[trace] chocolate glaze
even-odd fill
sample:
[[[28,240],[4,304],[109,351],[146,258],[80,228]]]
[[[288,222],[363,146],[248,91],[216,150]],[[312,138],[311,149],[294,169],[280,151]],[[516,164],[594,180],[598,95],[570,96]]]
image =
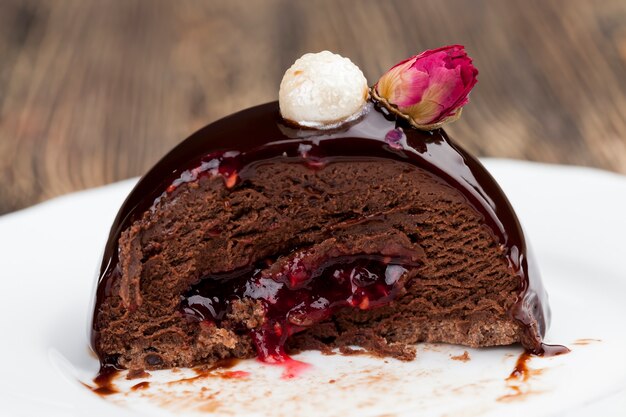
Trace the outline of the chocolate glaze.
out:
[[[304,163],[314,170],[327,163],[340,161],[390,159],[415,165],[432,173],[451,186],[459,190],[476,210],[482,214],[494,237],[500,245],[512,271],[520,277],[519,298],[509,313],[526,328],[522,344],[536,355],[543,352],[541,341],[550,319],[547,297],[515,213],[503,192],[481,163],[449,138],[443,129],[427,132],[414,129],[404,121],[373,104],[369,105],[367,111],[360,119],[332,130],[301,129],[288,125],[280,116],[278,102],[272,102],[239,112],[206,126],[178,145],[155,165],[138,183],[124,202],[112,226],[105,249],[96,291],[94,315],[119,275],[117,252],[120,234],[161,198],[176,189],[178,185],[209,173],[222,175],[227,187],[233,187],[254,175],[255,167],[267,160]],[[98,333],[92,328],[92,347]],[[101,356],[104,363],[109,359]]]

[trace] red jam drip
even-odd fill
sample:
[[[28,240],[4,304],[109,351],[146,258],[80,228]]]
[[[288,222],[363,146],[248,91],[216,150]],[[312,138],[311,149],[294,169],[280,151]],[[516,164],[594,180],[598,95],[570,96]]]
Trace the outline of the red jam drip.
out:
[[[370,258],[344,257],[336,258],[320,267],[308,270],[299,264],[297,257],[280,272],[271,275],[260,268],[227,275],[206,277],[185,294],[181,303],[182,312],[188,319],[213,323],[219,326],[227,317],[233,301],[245,299],[258,300],[265,310],[265,319],[262,325],[249,331],[261,361],[269,363],[282,363],[290,360],[285,351],[285,344],[290,336],[331,317],[333,313],[343,308],[355,308],[366,310],[386,305],[395,297],[401,287],[401,277],[407,272],[407,268],[398,264]]]

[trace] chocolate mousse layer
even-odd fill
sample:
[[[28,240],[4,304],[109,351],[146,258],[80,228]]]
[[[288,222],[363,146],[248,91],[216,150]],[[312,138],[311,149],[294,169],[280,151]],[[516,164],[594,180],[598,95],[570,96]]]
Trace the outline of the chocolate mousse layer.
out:
[[[209,125],[190,137],[159,162],[135,187],[117,215],[105,250],[94,309],[92,344],[102,363],[130,369],[152,369],[214,363],[220,359],[258,357],[269,362],[284,361],[288,353],[304,349],[327,350],[358,345],[375,354],[413,359],[415,343],[420,341],[454,343],[475,347],[521,343],[528,349],[539,352],[549,316],[545,294],[514,213],[499,187],[478,161],[452,142],[441,129],[430,132],[419,131],[372,105],[361,119],[332,131],[297,129],[282,122],[276,102],[243,111]]]

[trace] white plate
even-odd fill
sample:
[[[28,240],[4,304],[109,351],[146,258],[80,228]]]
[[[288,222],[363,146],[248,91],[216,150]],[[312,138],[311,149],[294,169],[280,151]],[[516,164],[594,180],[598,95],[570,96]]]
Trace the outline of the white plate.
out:
[[[414,416],[577,415],[626,415],[626,266],[626,177],[595,170],[553,166],[490,159],[484,162],[507,193],[522,220],[539,261],[553,311],[553,321],[547,341],[570,346],[572,353],[552,358],[533,358],[528,366],[535,370],[528,381],[506,381],[522,349],[518,347],[473,350],[457,346],[419,345],[417,359],[409,363],[358,356],[323,356],[313,351],[296,356],[313,366],[294,379],[280,379],[282,369],[247,360],[228,370],[216,371],[212,376],[167,384],[195,374],[191,370],[152,372],[149,388],[133,391],[128,387],[145,380],[118,380],[121,393],[103,399],[83,386],[80,381],[90,384],[99,364],[87,348],[87,331],[94,277],[103,244],[117,209],[136,180],[65,196],[0,218],[0,358],[0,416],[53,416],[170,415],[172,411],[192,415],[219,412],[231,415],[314,416]],[[245,374],[227,374],[238,369],[250,373],[243,378],[223,378]],[[468,351],[469,362],[450,358]]]

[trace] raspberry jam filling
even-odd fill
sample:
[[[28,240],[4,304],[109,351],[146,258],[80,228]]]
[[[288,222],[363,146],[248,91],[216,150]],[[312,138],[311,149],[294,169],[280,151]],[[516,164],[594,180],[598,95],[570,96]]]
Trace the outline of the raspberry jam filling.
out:
[[[285,343],[290,336],[330,317],[338,310],[344,308],[355,308],[366,310],[385,305],[392,301],[405,284],[403,277],[413,265],[406,264],[403,259],[371,255],[334,257],[323,262],[307,262],[305,255],[301,253],[284,262],[268,263],[253,269],[206,277],[188,291],[181,300],[181,310],[189,320],[204,321],[220,326],[221,322],[227,320],[235,300],[257,300],[265,311],[262,323],[249,330],[260,360],[270,363],[278,363],[290,360],[285,351]]]

